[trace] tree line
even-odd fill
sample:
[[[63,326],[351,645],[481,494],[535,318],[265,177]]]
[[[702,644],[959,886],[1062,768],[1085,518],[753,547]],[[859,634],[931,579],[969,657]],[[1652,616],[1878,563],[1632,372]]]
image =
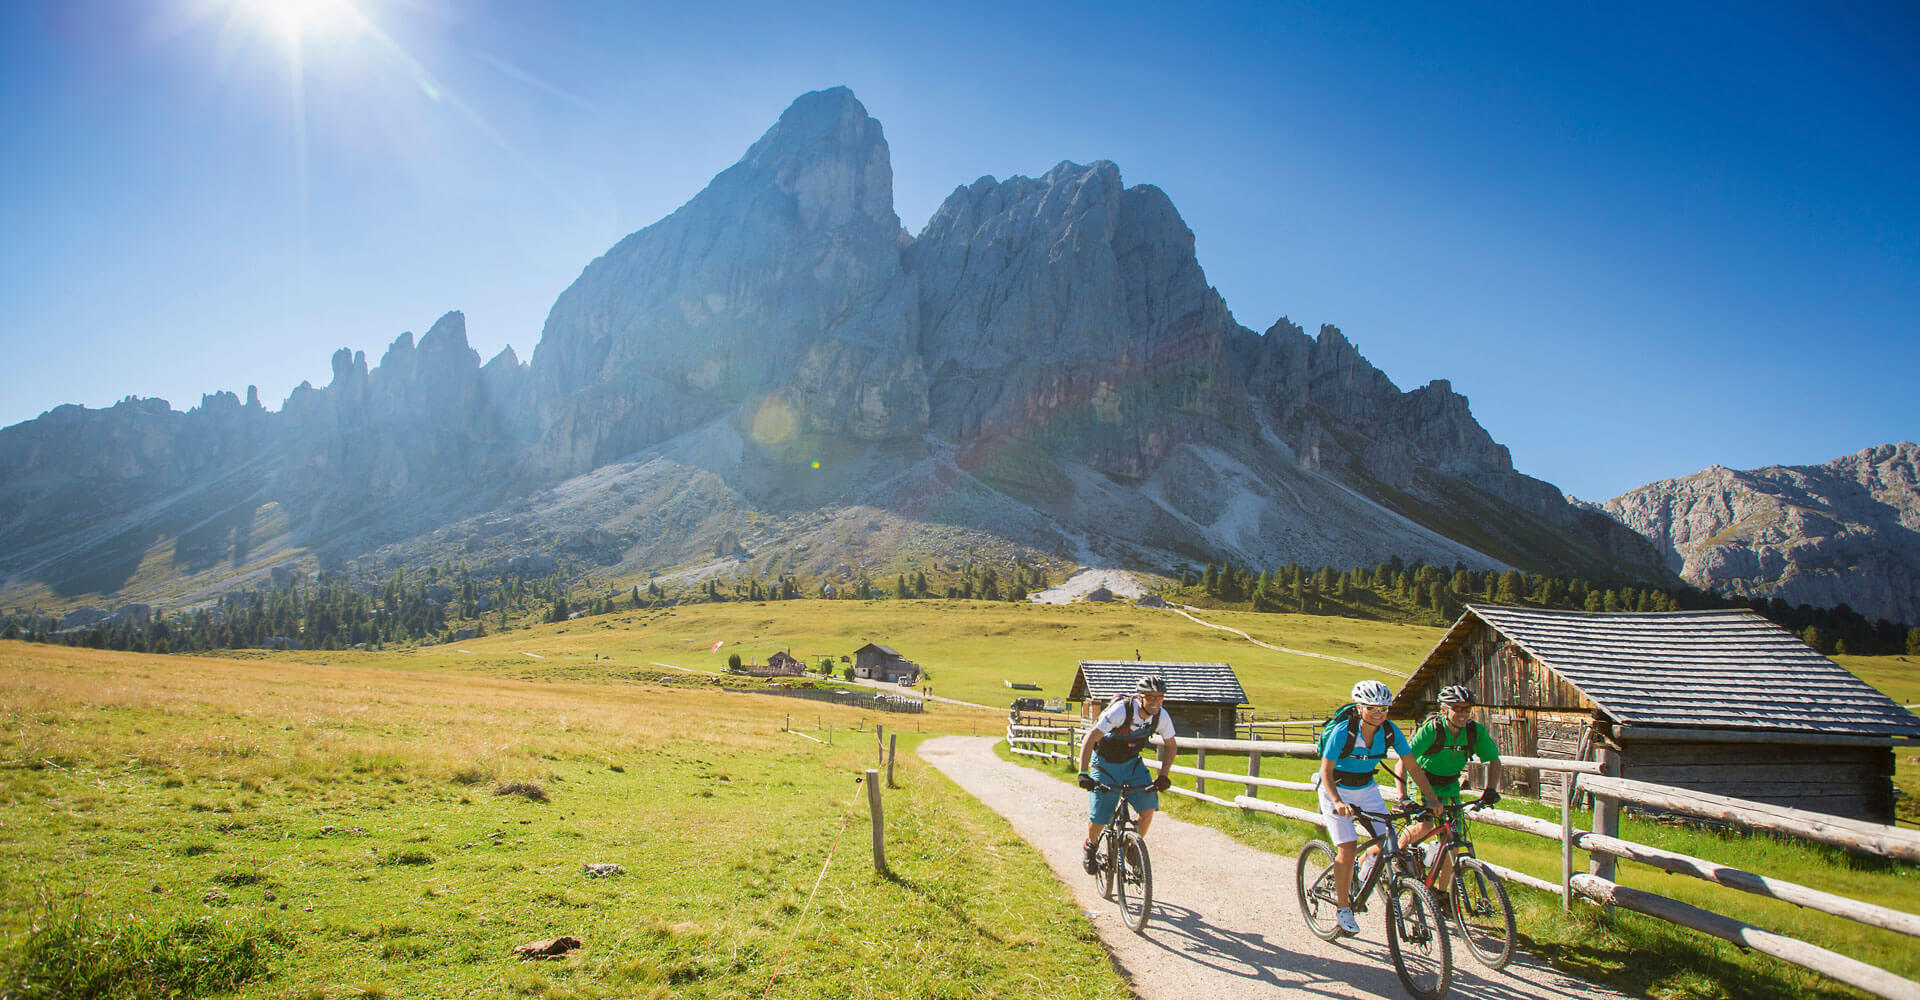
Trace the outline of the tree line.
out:
[[[1788,604],[1780,598],[1737,598],[1689,587],[1670,589],[1513,570],[1476,571],[1459,564],[1450,567],[1395,560],[1340,571],[1327,564],[1317,568],[1290,563],[1267,571],[1210,562],[1196,578],[1190,571],[1181,574],[1181,595],[1192,602],[1252,610],[1415,621],[1442,626],[1453,622],[1468,602],[1595,612],[1652,612],[1747,607],[1792,632],[1823,654],[1920,654],[1920,629],[1885,619],[1870,620],[1844,604],[1831,608]]]

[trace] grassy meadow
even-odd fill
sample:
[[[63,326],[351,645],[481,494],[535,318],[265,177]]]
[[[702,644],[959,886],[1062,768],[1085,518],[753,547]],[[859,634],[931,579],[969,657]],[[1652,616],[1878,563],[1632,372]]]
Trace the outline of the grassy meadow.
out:
[[[891,880],[872,872],[863,789],[852,779],[873,760],[872,720],[853,710],[685,684],[536,682],[382,667],[142,656],[0,642],[0,935],[0,997],[231,995],[243,997],[1032,997],[1120,998],[1128,994],[1093,936],[1035,854],[986,809],[904,752],[897,762],[900,789],[887,792]],[[518,962],[512,946],[565,934],[586,945],[563,962]],[[779,731],[787,709],[800,704],[834,732],[831,745]],[[584,864],[618,863],[625,874],[590,879]],[[910,718],[927,728],[967,724],[936,713]]]
[[[923,716],[879,716],[833,705],[719,690],[730,653],[752,662],[785,648],[811,663],[879,641],[929,668],[933,693],[996,707],[1013,696],[1005,681],[1039,683],[1043,697],[1063,697],[1079,658],[1220,659],[1233,665],[1261,716],[1326,711],[1346,694],[1361,667],[1268,650],[1169,612],[1114,605],[1047,606],[961,601],[790,602],[693,605],[585,618],[442,645],[382,651],[235,653],[197,659],[0,642],[0,999],[93,996],[386,997],[1124,997],[1130,994],[1065,891],[1003,822],[906,751],[927,733],[998,733],[1005,714],[937,704]],[[1557,901],[1516,890],[1527,938],[1562,967],[1659,997],[1852,995],[1814,975],[1633,916],[1560,915]],[[1920,882],[1913,867],[1866,864],[1826,851],[1651,825],[1630,827],[1629,838],[1919,912]],[[1440,637],[1440,629],[1310,616],[1209,612],[1206,616],[1271,643],[1410,671]],[[1725,911],[1916,977],[1920,967],[1905,939],[1623,864],[1627,882]],[[872,873],[858,771],[872,765],[875,722],[900,734],[899,789],[887,792],[890,879]],[[1170,810],[1270,849],[1292,854],[1312,828],[1174,798]],[[1558,873],[1557,846],[1483,826],[1475,834],[1493,859],[1548,877]],[[1849,667],[1897,697],[1916,675],[1904,658],[1844,658]],[[562,962],[517,962],[512,946],[567,934],[585,945]],[[583,865],[617,863],[625,874],[590,879]],[[1915,763],[1903,750],[1898,781],[1914,792]]]

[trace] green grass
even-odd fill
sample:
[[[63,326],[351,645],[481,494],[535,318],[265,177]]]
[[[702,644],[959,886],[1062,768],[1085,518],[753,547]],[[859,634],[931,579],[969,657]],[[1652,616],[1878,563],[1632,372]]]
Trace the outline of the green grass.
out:
[[[1640,995],[1667,998],[1737,997],[1776,1000],[1859,997],[1865,995],[1812,972],[1649,917],[1620,910],[1603,918],[1596,907],[1582,904],[1566,915],[1556,896],[1509,885],[1521,936],[1528,949],[1568,972]],[[1731,835],[1628,816],[1622,823],[1621,838],[1910,912],[1920,912],[1920,867],[1855,857],[1838,850],[1759,836]],[[1911,978],[1920,977],[1920,957],[1907,937],[1621,860],[1616,880],[1811,942]],[[1325,839],[1321,827],[1253,811],[1222,807],[1179,796],[1161,796],[1168,815],[1215,828],[1256,848],[1292,857],[1310,839]],[[1559,843],[1485,824],[1474,824],[1471,834],[1480,857],[1555,882],[1561,877]],[[1262,757],[1262,776],[1306,781],[1316,763],[1310,759]],[[1310,793],[1261,788],[1260,797],[1312,810],[1316,805]],[[1071,780],[1065,765],[1009,753],[1002,743],[1000,756]],[[1507,798],[1500,808],[1559,821],[1558,809]],[[1210,752],[1208,770],[1244,773],[1245,756]],[[1213,780],[1206,791],[1227,798],[1244,793],[1244,786]],[[1591,829],[1591,814],[1576,812],[1574,825]],[[1194,778],[1176,776],[1176,785],[1194,788]],[[1178,762],[1193,767],[1195,756],[1184,753]],[[1576,852],[1576,864],[1585,871],[1585,852]]]
[[[1128,995],[1089,927],[1041,861],[1001,820],[908,752],[920,734],[900,730],[899,789],[887,791],[890,879],[870,867],[864,792],[852,779],[872,761],[871,722],[852,710],[757,696],[631,684],[535,683],[407,670],[139,656],[0,643],[0,930],[0,995],[18,996],[491,997],[738,997],[871,997],[1031,997],[1037,976],[1051,995],[1111,999]],[[522,963],[508,955],[514,945],[565,934],[586,943],[566,961]],[[802,703],[809,721],[833,727],[831,746],[779,731],[787,709]],[[84,993],[62,979],[78,941],[91,962],[73,973],[104,985]],[[548,801],[493,792],[516,782],[542,786]],[[583,864],[619,863],[625,874],[590,879]]]
[[[930,670],[933,693],[990,706],[1005,706],[1015,694],[1005,681],[1038,683],[1042,697],[1064,698],[1081,659],[1220,660],[1233,666],[1257,712],[1330,709],[1343,701],[1357,675],[1380,676],[1345,663],[1267,650],[1231,633],[1203,627],[1173,612],[1115,604],[1036,605],[1022,602],[888,600],[695,604],[675,608],[618,613],[401,652],[242,652],[229,655],[289,664],[379,663],[408,669],[447,670],[526,680],[602,681],[677,673],[658,664],[722,673],[731,654],[758,661],[783,648],[809,663],[849,654],[869,641],[887,645]],[[1202,616],[1275,645],[1377,664],[1410,673],[1443,634],[1443,630],[1410,625],[1303,615],[1208,611]]]

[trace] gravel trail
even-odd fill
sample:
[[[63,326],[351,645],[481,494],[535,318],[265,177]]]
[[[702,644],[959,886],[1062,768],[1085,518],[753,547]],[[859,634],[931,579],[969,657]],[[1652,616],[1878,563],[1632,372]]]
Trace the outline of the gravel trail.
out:
[[[1294,898],[1293,860],[1239,844],[1216,830],[1157,815],[1149,837],[1154,873],[1155,911],[1143,935],[1134,935],[1121,923],[1116,905],[1100,898],[1093,880],[1080,869],[1079,844],[1085,825],[1086,795],[1075,786],[998,758],[992,750],[996,738],[949,736],[926,740],[919,755],[1008,820],[1017,833],[1040,851],[1058,878],[1070,887],[1138,997],[1148,1000],[1218,1000],[1351,997],[1404,998],[1408,995],[1393,970],[1379,910],[1359,915],[1362,935],[1326,944],[1308,933]],[[1503,972],[1489,973],[1456,943],[1451,997],[1527,1000],[1626,996],[1570,978],[1523,953]]]

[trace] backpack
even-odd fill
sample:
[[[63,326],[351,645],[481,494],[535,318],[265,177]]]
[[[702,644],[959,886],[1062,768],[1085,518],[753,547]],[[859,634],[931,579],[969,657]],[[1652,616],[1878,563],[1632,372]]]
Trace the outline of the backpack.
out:
[[[1318,753],[1323,758],[1331,757],[1337,760],[1355,756],[1353,752],[1358,740],[1359,721],[1356,703],[1350,703],[1343,706],[1322,724],[1317,742]],[[1347,723],[1344,744],[1337,753],[1329,753],[1332,731],[1342,723]],[[1394,723],[1388,720],[1383,723],[1388,733],[1386,747],[1390,748],[1400,731]],[[1368,752],[1358,755],[1356,759],[1383,761],[1387,752],[1384,747],[1379,755],[1372,754],[1369,746]]]
[[[1152,724],[1158,722],[1158,716],[1145,725],[1137,725],[1135,721],[1135,709],[1130,700],[1134,695],[1123,693],[1111,697],[1107,704],[1107,709],[1123,699],[1129,700],[1125,715],[1125,730],[1137,734],[1131,737],[1123,739],[1110,732],[1096,744],[1096,749],[1103,759],[1117,763],[1136,758],[1151,738],[1154,731]],[[1159,711],[1165,713],[1164,705]]]
[[[1444,751],[1461,750],[1471,757],[1478,740],[1478,720],[1470,720],[1462,730],[1464,742],[1458,745],[1448,743],[1449,730],[1441,714],[1436,713],[1429,717],[1437,724],[1436,742],[1430,751]]]

